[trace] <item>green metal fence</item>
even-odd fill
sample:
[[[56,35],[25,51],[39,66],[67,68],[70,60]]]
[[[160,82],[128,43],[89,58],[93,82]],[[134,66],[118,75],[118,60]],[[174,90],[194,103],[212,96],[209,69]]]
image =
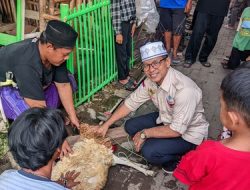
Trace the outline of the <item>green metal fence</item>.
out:
[[[111,23],[110,8],[110,0],[95,0],[91,3],[83,4],[76,9],[70,11],[68,5],[64,4],[61,5],[61,19],[72,25],[79,34],[77,41],[75,50],[69,59],[67,64],[68,68],[76,77],[78,85],[78,90],[75,95],[75,105],[77,106],[85,101],[90,99],[92,95],[109,83],[115,78],[117,74],[116,69],[113,32]]]
[[[24,19],[23,8],[24,4],[23,0],[17,0],[16,3],[16,35],[11,35],[3,33],[0,33],[0,45],[6,45],[22,40],[24,37]]]

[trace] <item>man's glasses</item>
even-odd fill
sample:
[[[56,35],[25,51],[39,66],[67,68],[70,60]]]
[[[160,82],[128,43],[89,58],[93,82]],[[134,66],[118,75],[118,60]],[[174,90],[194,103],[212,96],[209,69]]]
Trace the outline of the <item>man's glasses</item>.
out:
[[[148,71],[150,68],[151,67],[155,69],[158,69],[160,65],[162,62],[163,61],[167,58],[164,58],[158,61],[154,61],[153,63],[149,64],[143,64],[143,69],[144,71]]]

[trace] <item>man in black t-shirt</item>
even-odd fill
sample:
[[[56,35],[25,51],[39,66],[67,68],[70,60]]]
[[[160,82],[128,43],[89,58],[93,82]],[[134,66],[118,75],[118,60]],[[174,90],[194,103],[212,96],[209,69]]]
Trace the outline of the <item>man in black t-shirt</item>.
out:
[[[79,122],[74,108],[71,82],[73,77],[69,77],[65,62],[68,58],[74,47],[78,35],[74,29],[69,25],[63,22],[54,20],[48,22],[46,29],[41,35],[39,39],[29,39],[0,48],[0,92],[3,109],[7,118],[14,119],[23,111],[31,107],[45,107],[56,108],[61,101],[73,126],[79,127]],[[16,89],[9,84],[17,85]],[[11,83],[10,82],[6,79],[12,79]]]
[[[206,34],[204,43],[199,54],[199,60],[202,65],[206,67],[210,67],[212,65],[208,61],[208,57],[212,51],[216,43],[219,32],[224,20],[224,18],[227,14],[230,2],[230,0],[199,0],[196,8],[197,14],[192,34],[188,45],[186,50],[184,67],[189,68],[196,60],[198,53],[200,49],[201,43],[204,36]]]

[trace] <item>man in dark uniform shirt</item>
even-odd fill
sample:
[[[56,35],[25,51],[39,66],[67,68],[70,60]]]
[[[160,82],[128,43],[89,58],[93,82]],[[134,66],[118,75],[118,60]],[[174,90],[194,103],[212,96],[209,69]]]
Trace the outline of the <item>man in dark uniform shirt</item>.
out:
[[[208,61],[208,57],[212,51],[216,43],[219,32],[224,20],[224,18],[227,14],[230,2],[230,0],[199,0],[196,8],[197,14],[193,30],[185,55],[185,62],[183,66],[187,68],[191,67],[191,66],[196,60],[204,35],[206,34],[204,43],[199,54],[199,60],[202,65],[206,67],[210,67],[212,65]]]
[[[74,108],[72,90],[72,76],[69,77],[65,62],[68,58],[74,47],[78,35],[74,29],[69,25],[63,22],[54,20],[48,22],[47,26],[45,31],[41,33],[40,39],[29,39],[6,46],[0,49],[0,85],[0,92],[3,109],[7,118],[14,119],[22,112],[31,107],[44,107],[57,108],[61,102],[67,113],[72,124],[77,127],[80,125]],[[16,83],[17,88],[11,86],[6,83],[6,78],[14,80],[12,84]]]

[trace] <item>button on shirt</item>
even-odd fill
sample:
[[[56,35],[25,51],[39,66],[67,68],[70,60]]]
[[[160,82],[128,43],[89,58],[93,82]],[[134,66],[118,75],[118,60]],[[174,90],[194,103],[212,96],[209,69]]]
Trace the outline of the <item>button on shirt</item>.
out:
[[[122,21],[135,21],[136,17],[136,13],[135,0],[112,0],[111,3],[111,11],[112,21],[115,32],[115,34],[120,34],[122,33],[121,26]]]
[[[134,111],[139,108],[142,104],[151,99],[156,107],[159,109],[159,116],[156,122],[158,124],[162,123],[169,126],[172,130],[176,131],[181,134],[183,139],[194,144],[198,145],[207,137],[208,129],[209,125],[205,118],[204,114],[204,110],[202,102],[202,92],[200,88],[189,78],[184,75],[178,71],[170,67],[167,74],[162,83],[160,87],[154,82],[147,78],[125,101],[125,105],[132,111]]]

